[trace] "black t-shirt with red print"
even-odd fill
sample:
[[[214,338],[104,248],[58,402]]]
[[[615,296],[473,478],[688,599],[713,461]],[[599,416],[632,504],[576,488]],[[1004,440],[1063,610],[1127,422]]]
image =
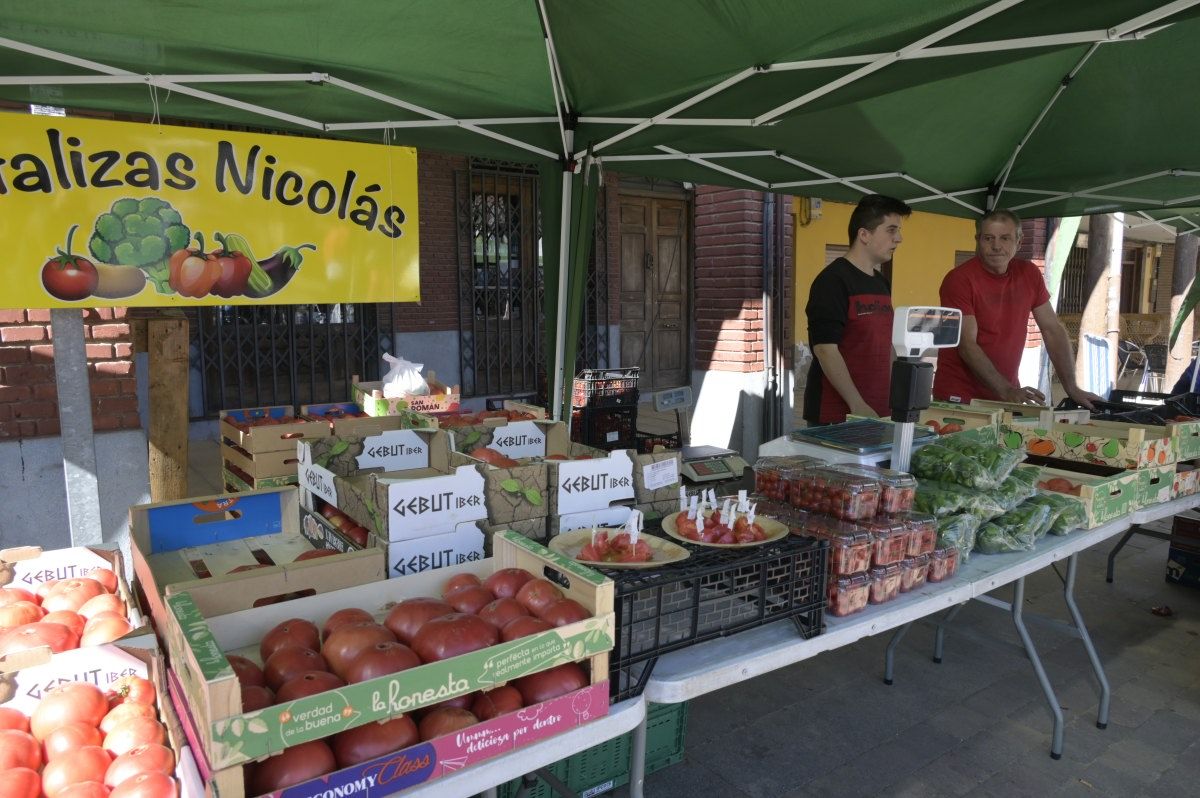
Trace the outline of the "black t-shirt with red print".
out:
[[[892,353],[891,340],[893,313],[890,284],[879,270],[868,276],[844,258],[838,258],[828,265],[813,282],[807,306],[809,345],[837,344],[852,380],[865,401],[879,415],[888,416]],[[823,373],[815,356],[807,380],[804,405],[804,417],[811,425],[843,422],[850,408]]]

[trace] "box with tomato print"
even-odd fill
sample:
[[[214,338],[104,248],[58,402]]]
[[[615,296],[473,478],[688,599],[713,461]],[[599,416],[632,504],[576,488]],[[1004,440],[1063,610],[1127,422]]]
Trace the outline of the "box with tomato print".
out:
[[[380,434],[385,431],[396,429],[430,429],[439,427],[438,418],[413,411],[404,411],[393,415],[381,416],[370,416],[358,404],[351,402],[300,405],[300,418],[327,423],[333,437],[362,437]]]
[[[1167,428],[1117,424],[1110,422],[1090,421],[1086,423],[1055,422],[1047,426],[1036,420],[1031,422],[1014,421],[1001,427],[1001,442],[1010,449],[1023,449],[1030,455],[1050,457],[1127,469],[1149,468],[1173,464],[1178,460],[1178,440]]]
[[[1091,529],[1128,514],[1139,506],[1142,478],[1139,471],[1129,471],[1047,458],[1030,458],[1034,463],[1044,465],[1037,483],[1038,489],[1078,497],[1085,507],[1087,519],[1082,528]]]
[[[1179,498],[1193,495],[1200,491],[1200,471],[1194,465],[1181,463],[1177,465],[1172,494],[1172,498]]]
[[[320,777],[310,793],[303,789],[287,795],[321,795],[332,783],[390,769],[402,762],[412,779],[396,787],[417,783],[534,741],[533,731],[553,733],[606,713],[608,653],[614,644],[613,583],[607,578],[512,532],[497,535],[493,559],[208,618],[185,593],[168,598],[172,621],[167,636],[172,671],[218,796],[241,796],[246,778],[255,796]]]
[[[356,375],[352,380],[352,391],[351,400],[362,407],[369,416],[381,416],[410,411],[427,414],[452,413],[459,410],[461,403],[461,394],[459,386],[449,387],[437,380],[435,371],[427,371],[424,377],[430,392],[424,395],[410,395],[400,398],[385,397],[382,389],[384,384],[380,381],[368,382],[360,382]]]
[[[286,488],[133,506],[130,510],[130,545],[134,570],[147,606],[161,635],[166,623],[165,597],[187,590],[205,612],[224,613],[252,602],[272,602],[299,592],[322,592],[375,581],[384,577],[384,556],[377,548],[340,554],[318,550],[302,535],[297,488]]]
[[[1087,409],[1054,409],[1044,406],[1013,403],[993,400],[973,399],[969,405],[973,409],[999,413],[998,423],[1003,425],[1017,422],[1030,423],[1037,422],[1045,424],[1059,423],[1081,423],[1089,421],[1090,413]]]
[[[162,656],[157,651],[115,644],[107,644],[50,655],[43,650],[22,652],[23,668],[0,676],[0,773],[0,795],[10,798],[68,795],[68,786],[91,781],[105,786],[100,790],[79,793],[143,798],[199,798],[204,794],[195,762],[167,694]]]
[[[157,643],[137,597],[125,578],[124,563],[119,551],[96,547],[76,547],[46,551],[38,547],[18,547],[0,551],[0,669],[8,669],[5,663],[10,655],[45,645],[55,652],[119,641],[126,645],[155,648]]]

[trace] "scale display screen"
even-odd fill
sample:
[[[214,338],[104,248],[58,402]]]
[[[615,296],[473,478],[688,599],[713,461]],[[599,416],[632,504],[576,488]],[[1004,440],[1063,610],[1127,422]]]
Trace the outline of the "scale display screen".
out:
[[[939,348],[957,346],[959,339],[961,324],[961,312],[945,308],[924,307],[920,308],[910,308],[907,315],[907,328],[909,333],[923,333],[932,335],[932,346]]]
[[[688,463],[698,476],[703,477],[709,476],[731,474],[732,472],[728,465],[722,460],[710,460],[706,461],[699,461]]]

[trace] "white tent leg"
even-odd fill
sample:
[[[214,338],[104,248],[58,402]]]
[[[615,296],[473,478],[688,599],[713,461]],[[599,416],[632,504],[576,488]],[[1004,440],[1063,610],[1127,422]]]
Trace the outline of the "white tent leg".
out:
[[[556,421],[562,420],[562,411],[565,374],[565,344],[569,271],[569,256],[571,229],[571,212],[573,173],[565,168],[563,172],[557,296],[556,329],[552,410],[552,419]]]
[[[72,546],[98,545],[103,542],[92,418],[92,407],[86,359],[82,311],[72,309],[53,309],[51,315],[55,369],[67,504]]]

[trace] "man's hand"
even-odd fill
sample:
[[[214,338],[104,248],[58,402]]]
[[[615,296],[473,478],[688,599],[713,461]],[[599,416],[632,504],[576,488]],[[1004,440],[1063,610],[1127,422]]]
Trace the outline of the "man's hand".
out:
[[[1044,405],[1046,400],[1045,396],[1037,389],[1030,387],[1011,386],[1005,393],[1003,397],[1004,401],[1011,403],[1024,404],[1037,404]]]
[[[859,404],[851,405],[849,409],[849,414],[852,415],[870,418],[879,418],[878,413],[869,405],[865,403]]]
[[[1081,406],[1091,411],[1095,410],[1094,402],[1104,402],[1102,397],[1075,387],[1067,391],[1067,395],[1074,401]]]

